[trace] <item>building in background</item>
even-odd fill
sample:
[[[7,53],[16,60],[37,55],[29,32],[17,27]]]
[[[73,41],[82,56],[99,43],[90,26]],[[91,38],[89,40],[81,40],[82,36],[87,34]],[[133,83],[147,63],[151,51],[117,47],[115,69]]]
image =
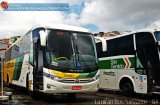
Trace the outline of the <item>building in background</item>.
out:
[[[94,36],[104,37],[108,38],[106,37],[113,37],[121,34],[117,31],[113,31],[111,32],[103,32],[95,33]]]
[[[9,49],[9,46],[13,44],[19,37],[20,39],[20,36],[13,36],[15,37],[7,38],[0,39],[0,57],[3,58],[4,58],[5,52],[8,47]]]
[[[10,46],[9,41],[11,39],[7,38],[3,38],[5,39],[0,39],[0,57],[3,58],[4,58],[4,56],[6,49]]]
[[[5,53],[5,52],[10,45],[9,42],[9,38],[3,38],[5,39],[0,39],[0,74],[1,76],[1,65],[2,61],[1,63],[2,60],[1,59],[4,59]],[[1,77],[0,80],[1,82]]]

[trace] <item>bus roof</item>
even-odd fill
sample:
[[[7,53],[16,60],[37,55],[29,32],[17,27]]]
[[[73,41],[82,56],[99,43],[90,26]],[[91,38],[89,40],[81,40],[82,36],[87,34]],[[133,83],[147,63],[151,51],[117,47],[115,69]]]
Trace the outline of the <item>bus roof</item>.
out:
[[[50,29],[54,29],[65,30],[72,31],[85,32],[90,33],[90,30],[87,29],[82,27],[72,25],[62,24],[53,24],[51,25],[36,25],[31,28],[32,29],[27,32],[27,33],[32,30],[37,28],[41,28],[39,27],[43,28],[42,27]],[[7,51],[9,49],[15,44],[22,39],[24,35],[22,36],[17,40],[8,48],[7,47]]]
[[[89,32],[91,31],[87,29],[82,27],[72,25],[62,24],[53,24],[49,25],[37,25],[31,28],[34,29],[41,27],[52,29],[56,29],[63,30],[74,31],[85,32]]]
[[[104,37],[105,40],[109,40],[122,37],[125,36],[137,33],[144,32],[154,33],[156,31],[160,31],[160,29],[142,29],[144,30],[140,30],[126,33],[119,35],[111,37]],[[99,40],[96,41],[97,43],[101,41]],[[96,37],[95,36],[95,38],[96,38]]]

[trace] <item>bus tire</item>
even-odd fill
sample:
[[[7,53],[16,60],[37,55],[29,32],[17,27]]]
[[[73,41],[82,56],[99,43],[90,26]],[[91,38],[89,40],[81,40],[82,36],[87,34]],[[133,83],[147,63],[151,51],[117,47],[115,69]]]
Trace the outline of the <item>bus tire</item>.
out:
[[[126,95],[130,95],[134,93],[133,85],[131,81],[132,80],[126,79],[122,79],[120,83],[120,90],[122,90],[122,92]]]

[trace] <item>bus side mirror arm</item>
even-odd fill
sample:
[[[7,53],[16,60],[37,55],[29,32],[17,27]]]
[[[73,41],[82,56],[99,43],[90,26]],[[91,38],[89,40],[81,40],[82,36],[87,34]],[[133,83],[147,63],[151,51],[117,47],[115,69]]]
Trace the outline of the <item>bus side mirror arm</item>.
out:
[[[106,40],[103,40],[102,42],[103,48],[102,46],[102,51],[105,52],[107,51],[107,45]]]
[[[45,47],[46,45],[47,33],[43,30],[42,30],[39,32],[40,36],[40,42],[41,46]]]
[[[159,42],[158,40],[157,45],[160,45],[160,41]]]
[[[102,43],[102,51],[105,52],[107,51],[107,43],[105,39],[101,37],[94,37],[97,39],[101,41]]]

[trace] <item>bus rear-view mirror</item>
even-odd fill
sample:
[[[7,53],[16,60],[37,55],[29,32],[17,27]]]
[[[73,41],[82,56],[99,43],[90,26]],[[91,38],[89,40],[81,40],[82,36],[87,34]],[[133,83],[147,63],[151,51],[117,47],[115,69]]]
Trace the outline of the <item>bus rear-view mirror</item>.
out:
[[[95,37],[95,39],[100,40],[102,43],[102,51],[105,52],[107,51],[107,44],[105,39],[101,37]]]
[[[41,46],[45,46],[44,47],[46,46],[46,42],[47,34],[44,30],[40,30],[42,31],[39,31],[40,37],[40,42]]]

